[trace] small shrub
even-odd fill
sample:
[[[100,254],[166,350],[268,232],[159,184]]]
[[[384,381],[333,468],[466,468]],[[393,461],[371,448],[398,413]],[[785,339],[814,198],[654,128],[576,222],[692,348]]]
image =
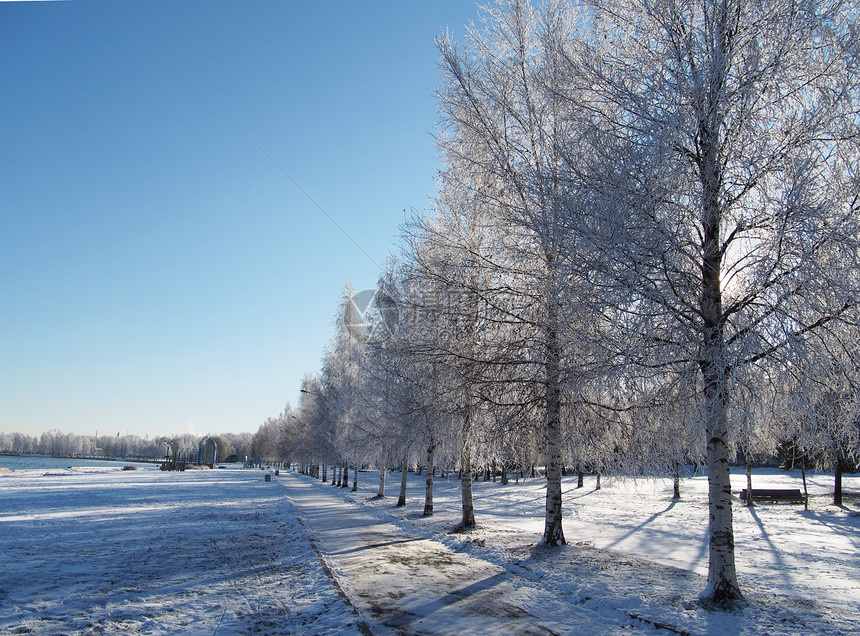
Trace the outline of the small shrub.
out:
[[[133,465],[126,465],[121,469],[124,471],[132,471],[137,469],[137,467]]]

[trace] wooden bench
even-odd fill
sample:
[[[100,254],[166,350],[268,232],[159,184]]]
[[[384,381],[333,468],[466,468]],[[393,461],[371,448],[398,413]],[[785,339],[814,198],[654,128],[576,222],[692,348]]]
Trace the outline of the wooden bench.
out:
[[[751,499],[753,502],[784,503],[797,503],[801,504],[805,503],[806,499],[799,489],[751,489]],[[748,502],[747,493],[747,489],[740,490],[740,499],[744,502]]]

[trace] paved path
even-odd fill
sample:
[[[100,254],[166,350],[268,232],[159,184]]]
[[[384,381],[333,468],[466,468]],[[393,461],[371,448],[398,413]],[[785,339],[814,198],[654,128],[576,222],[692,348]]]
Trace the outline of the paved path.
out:
[[[571,610],[569,623],[562,625],[548,623],[515,605],[517,598],[533,598],[542,593],[538,583],[524,580],[504,569],[468,554],[455,552],[440,543],[406,531],[391,522],[382,520],[319,483],[294,473],[286,473],[279,478],[303,523],[314,539],[319,553],[343,591],[374,634],[610,634],[621,631],[621,626],[609,625],[597,615],[585,610]]]

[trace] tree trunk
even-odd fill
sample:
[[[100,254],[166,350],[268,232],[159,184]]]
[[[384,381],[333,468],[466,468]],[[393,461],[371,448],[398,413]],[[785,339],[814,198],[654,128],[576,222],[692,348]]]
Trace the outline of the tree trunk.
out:
[[[508,481],[508,476],[507,467],[505,463],[502,463],[500,481],[502,485],[507,485],[509,480]]]
[[[679,464],[678,460],[673,463],[673,499],[680,499],[680,483]]]
[[[836,455],[834,478],[834,506],[843,506],[843,490],[842,486],[843,468],[841,449],[838,449]]]
[[[707,448],[709,497],[709,569],[708,584],[702,595],[703,599],[719,603],[741,599],[742,595],[738,584],[735,566],[730,471],[728,460],[727,434],[725,428],[725,409],[721,417],[717,416],[723,423],[710,434]],[[725,407],[724,403],[712,405],[718,408]]]
[[[583,488],[584,486],[584,471],[578,469],[577,488]]]
[[[358,464],[356,463],[354,467],[353,479],[352,490],[353,492],[357,491],[357,480],[358,468]]]
[[[435,469],[435,442],[431,441],[427,449],[427,463],[425,483],[425,498],[423,516],[431,516],[433,513],[433,484]]]
[[[746,473],[747,493],[745,504],[748,506],[753,506],[754,504],[752,496],[751,465],[751,459],[749,453],[745,453],[745,469]]]
[[[595,490],[601,490],[601,473],[599,470],[596,474]]]
[[[801,462],[802,477],[804,492],[804,510],[808,510],[808,493],[806,475],[806,464],[805,459]]]
[[[384,464],[380,469],[379,478],[379,486],[378,491],[376,497],[381,498],[385,498],[385,490],[386,468]]]
[[[474,528],[476,524],[474,513],[472,490],[471,444],[467,434],[466,439],[464,440],[461,458],[461,484],[462,518],[457,530],[466,530]]]
[[[702,258],[701,269],[702,291],[699,301],[702,324],[699,366],[703,381],[703,400],[707,446],[709,497],[709,571],[707,587],[702,594],[702,599],[720,604],[742,599],[735,566],[727,417],[729,399],[727,355],[721,288],[722,248],[720,235],[722,178],[719,152],[720,114],[717,110],[699,112],[700,163],[699,167],[702,190]]]
[[[323,483],[327,482],[327,466],[326,462],[323,462],[322,465],[322,480],[321,480]]]
[[[566,544],[562,526],[562,494],[561,471],[562,460],[561,409],[561,394],[559,384],[559,355],[560,349],[555,328],[551,326],[548,330],[547,338],[546,393],[546,421],[545,425],[547,469],[547,484],[545,514],[545,528],[541,542],[544,547],[552,547]]]
[[[402,463],[402,471],[400,492],[397,504],[395,505],[398,507],[402,507],[406,505],[406,496],[408,473],[408,458],[404,457]]]

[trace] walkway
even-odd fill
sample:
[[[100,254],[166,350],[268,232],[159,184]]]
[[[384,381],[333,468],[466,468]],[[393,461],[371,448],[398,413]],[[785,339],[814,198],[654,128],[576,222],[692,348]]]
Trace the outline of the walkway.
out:
[[[607,624],[605,618],[586,610],[573,610],[566,625],[549,624],[516,605],[516,598],[534,599],[542,594],[538,584],[515,576],[504,569],[468,554],[454,552],[439,542],[409,533],[391,522],[381,520],[355,504],[343,499],[336,490],[294,473],[287,473],[279,477],[302,522],[308,529],[322,558],[345,594],[374,634],[500,634],[621,633],[623,626]]]

